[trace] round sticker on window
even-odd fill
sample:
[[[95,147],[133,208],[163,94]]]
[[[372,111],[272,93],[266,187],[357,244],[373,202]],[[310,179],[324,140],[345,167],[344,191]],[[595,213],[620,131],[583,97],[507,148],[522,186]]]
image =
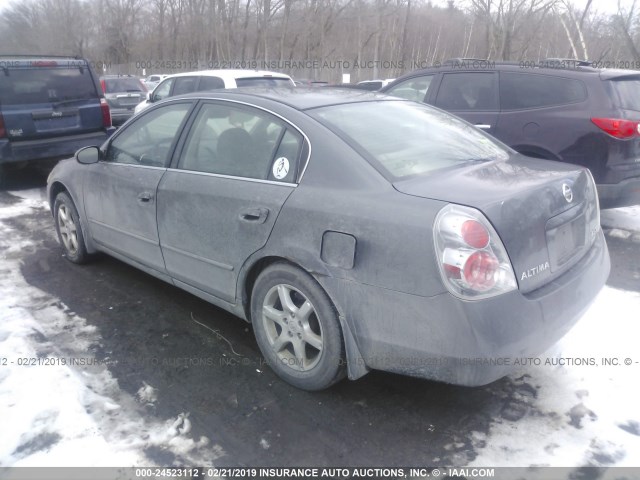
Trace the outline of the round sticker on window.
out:
[[[280,180],[285,178],[289,171],[289,160],[285,157],[281,157],[275,160],[272,170],[273,175],[276,179]]]

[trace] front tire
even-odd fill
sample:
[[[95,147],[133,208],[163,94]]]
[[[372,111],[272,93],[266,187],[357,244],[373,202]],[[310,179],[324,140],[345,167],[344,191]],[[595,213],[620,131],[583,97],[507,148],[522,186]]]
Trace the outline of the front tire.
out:
[[[251,316],[255,336],[262,353],[274,372],[284,380],[296,387],[311,391],[325,389],[344,378],[346,373],[343,340],[338,315],[332,303],[315,279],[305,272],[286,263],[277,263],[264,270],[258,277],[253,288],[251,302]]]
[[[87,252],[77,210],[70,196],[65,192],[61,192],[56,197],[54,203],[54,219],[58,238],[63,248],[66,258],[70,261],[77,264],[86,263],[89,259],[89,255]]]

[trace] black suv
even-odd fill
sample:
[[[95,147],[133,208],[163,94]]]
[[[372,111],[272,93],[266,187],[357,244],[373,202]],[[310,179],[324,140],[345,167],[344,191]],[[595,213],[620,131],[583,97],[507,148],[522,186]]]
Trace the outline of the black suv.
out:
[[[87,60],[78,57],[0,56],[0,181],[3,167],[8,164],[24,164],[31,161],[54,160],[70,156],[81,147],[102,144],[114,130],[108,105],[103,97],[98,79]]]
[[[606,209],[640,203],[640,71],[599,69],[592,66],[589,62],[556,60],[534,63],[503,63],[471,59],[457,59],[445,62],[440,66],[412,72],[398,79],[383,89],[384,93],[430,104],[455,114],[491,134],[517,151],[529,156],[555,160],[582,165],[590,169],[598,186],[601,206]]]

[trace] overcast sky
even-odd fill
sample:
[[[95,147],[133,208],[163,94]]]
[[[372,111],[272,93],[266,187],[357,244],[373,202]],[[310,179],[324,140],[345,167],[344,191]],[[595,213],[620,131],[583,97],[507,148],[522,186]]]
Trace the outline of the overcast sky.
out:
[[[593,0],[591,11],[595,11],[608,14],[617,13],[618,0]],[[0,12],[10,3],[24,1],[22,0],[0,0]],[[572,0],[572,3],[580,8],[584,8],[587,0]],[[432,0],[433,5],[447,6],[447,0]],[[620,0],[623,7],[627,9],[632,4],[633,0]],[[455,0],[455,4],[461,7],[466,6],[469,2],[465,0]]]

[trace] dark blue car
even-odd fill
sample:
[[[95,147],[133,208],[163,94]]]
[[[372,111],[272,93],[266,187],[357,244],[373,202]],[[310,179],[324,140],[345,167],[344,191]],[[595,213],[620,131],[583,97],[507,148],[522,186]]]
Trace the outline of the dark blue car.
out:
[[[79,148],[92,145],[100,146],[113,131],[109,107],[104,99],[96,76],[86,59],[70,57],[50,57],[0,56],[0,180],[4,166],[11,164],[24,164],[31,161],[54,160],[70,156]]]

